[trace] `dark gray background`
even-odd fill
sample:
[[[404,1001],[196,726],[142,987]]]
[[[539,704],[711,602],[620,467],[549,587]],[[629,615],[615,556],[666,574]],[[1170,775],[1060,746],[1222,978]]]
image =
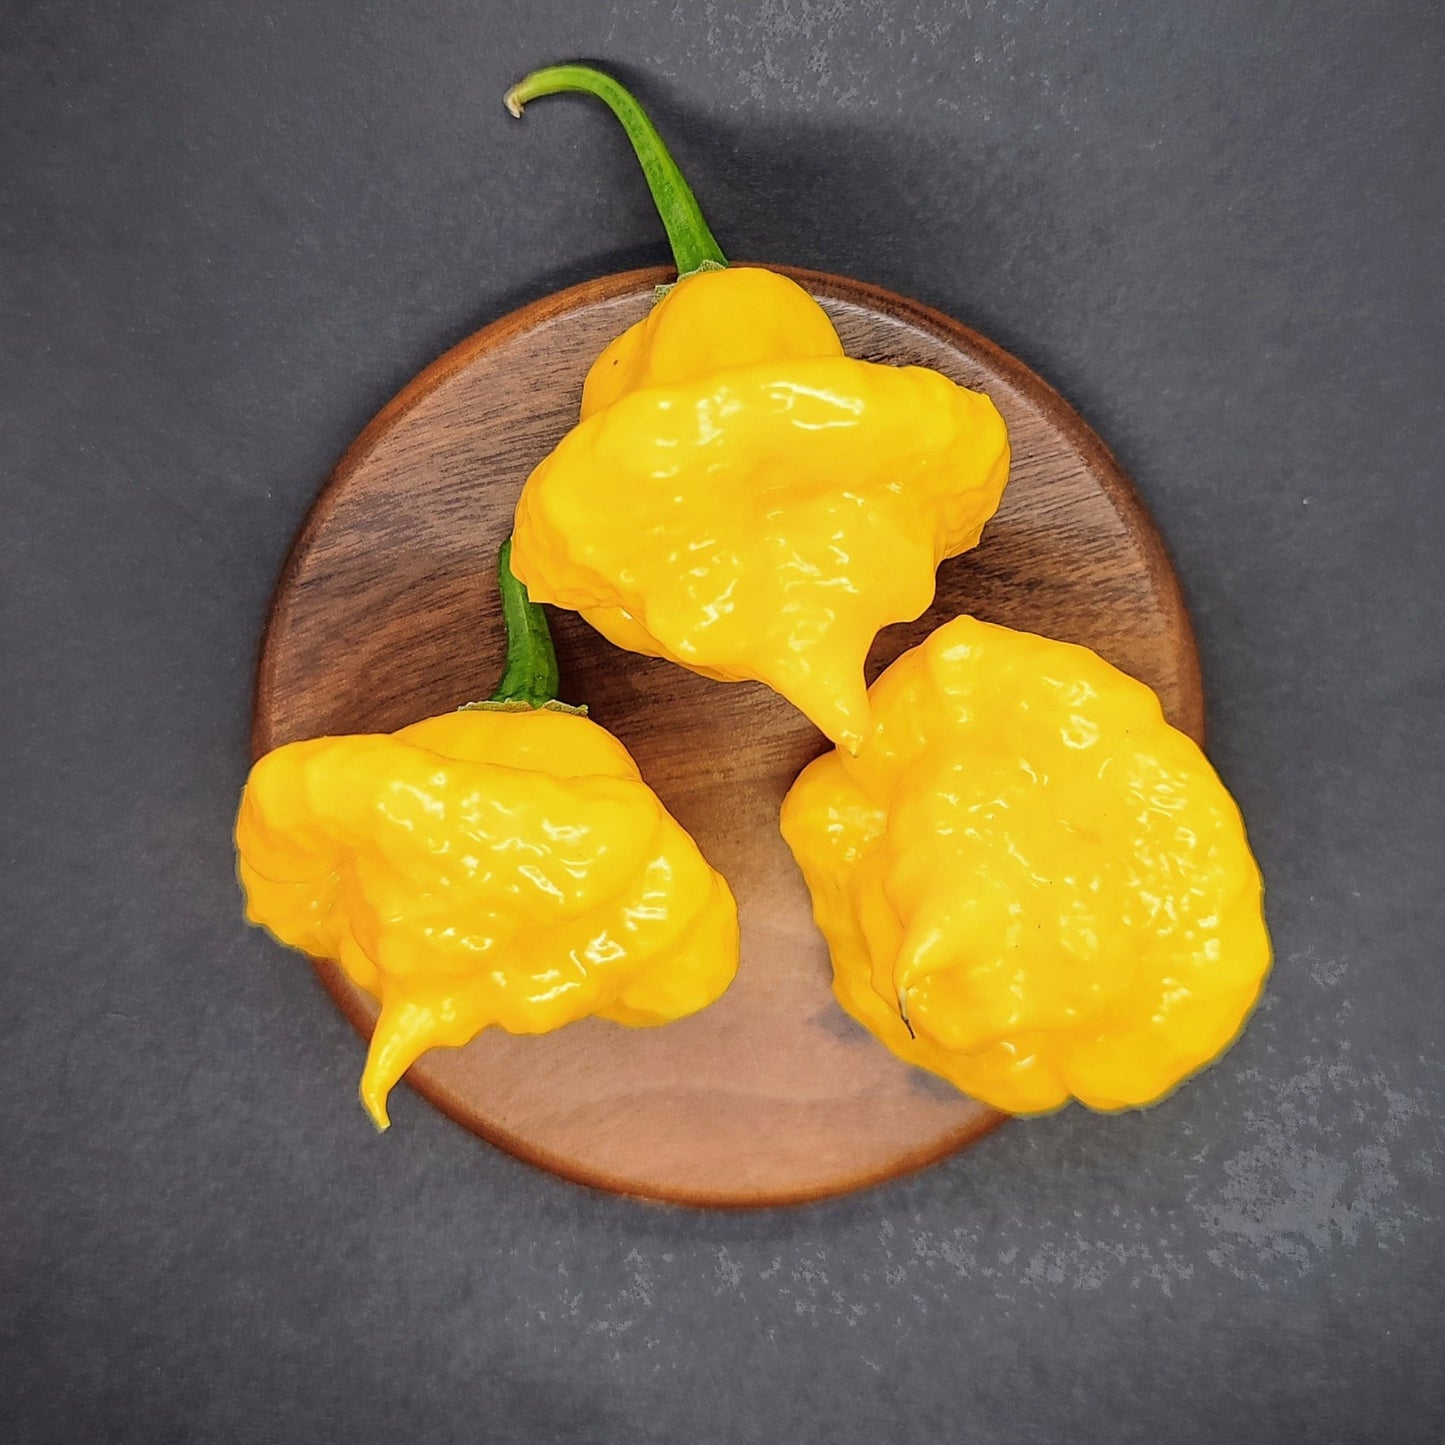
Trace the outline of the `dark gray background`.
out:
[[[0,1439],[502,1441],[1437,1441],[1445,1430],[1441,707],[1442,688],[1442,14],[1437,5],[841,0],[51,4],[0,3],[0,688]],[[923,1175],[833,1204],[748,1216],[666,1211],[579,1190],[485,1147],[401,1089],[390,1135],[377,1139],[354,1098],[362,1047],[303,965],[241,925],[228,830],[245,767],[249,677],[269,591],[288,540],[333,459],[381,403],[440,350],[527,298],[666,253],[623,139],[598,108],[551,100],[515,124],[499,105],[506,84],[536,64],[577,55],[617,62],[655,110],[731,253],[852,273],[922,298],[985,330],[1051,378],[1113,446],[1151,504],[1176,558],[1203,644],[1214,758],[1242,802],[1267,879],[1278,961],[1266,1004],[1224,1062],[1156,1111],[1109,1119],[1076,1110],[1015,1126]]]

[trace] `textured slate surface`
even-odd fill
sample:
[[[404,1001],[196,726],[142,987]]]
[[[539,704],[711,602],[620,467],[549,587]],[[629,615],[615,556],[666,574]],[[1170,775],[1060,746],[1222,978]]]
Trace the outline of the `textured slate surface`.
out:
[[[1435,1441],[1445,1433],[1441,856],[1442,502],[1441,13],[1433,4],[1046,4],[885,0],[665,3],[39,4],[0,4],[0,997],[0,1437],[8,1441],[1216,1440]],[[582,103],[551,102],[516,126],[498,104],[504,86],[531,65],[576,54],[618,63],[652,105],[731,252],[857,274],[919,297],[978,325],[1041,370],[1084,412],[1134,473],[1173,549],[1202,638],[1215,760],[1242,800],[1267,877],[1279,961],[1267,1004],[1225,1063],[1153,1113],[1105,1120],[1076,1111],[1013,1127],[925,1175],[834,1204],[747,1217],[664,1211],[586,1193],[483,1147],[402,1091],[391,1136],[377,1140],[353,1099],[362,1048],[300,963],[240,926],[227,832],[244,769],[250,667],[271,581],[307,501],[350,436],[424,362],[483,322],[558,285],[665,254],[621,137]]]

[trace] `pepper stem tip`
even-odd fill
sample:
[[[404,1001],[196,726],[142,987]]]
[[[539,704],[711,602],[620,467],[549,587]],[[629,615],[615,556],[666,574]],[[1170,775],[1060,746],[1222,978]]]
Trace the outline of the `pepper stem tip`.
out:
[[[566,92],[590,94],[606,104],[624,129],[638,159],[669,240],[680,278],[711,266],[726,266],[726,260],[709,228],[694,195],[648,115],[634,96],[614,76],[584,64],[559,64],[528,73],[507,91],[503,101],[513,117],[520,117],[525,104],[536,98]]]

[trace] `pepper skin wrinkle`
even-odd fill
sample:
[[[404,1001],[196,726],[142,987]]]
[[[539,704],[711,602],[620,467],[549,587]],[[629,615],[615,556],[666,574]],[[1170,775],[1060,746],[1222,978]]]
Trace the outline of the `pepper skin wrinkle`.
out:
[[[973,547],[998,506],[1009,474],[1006,425],[991,400],[923,367],[897,367],[848,358],[825,310],[796,282],[766,268],[726,265],[692,193],[641,107],[613,78],[586,66],[566,65],[533,73],[507,94],[509,109],[559,91],[585,91],[611,106],[636,150],[673,249],[680,275],[647,316],[608,345],[586,376],[578,423],[528,477],[516,510],[514,566],[534,598],[574,610],[615,644],[724,681],[759,680],[786,698],[841,747],[857,749],[870,725],[863,662],[880,628],[917,617],[931,604],[939,561]]]
[[[388,1128],[387,1096],[412,1063],[431,1046],[461,1046],[491,1025],[516,1033],[544,1033],[590,1015],[637,1027],[660,1024],[694,1013],[719,998],[736,974],[739,952],[738,912],[729,887],[644,781],[624,745],[576,707],[557,702],[558,670],[546,618],[512,571],[510,538],[498,553],[498,578],[508,648],[501,680],[491,699],[384,734],[333,736],[286,744],[257,760],[246,783],[235,829],[248,920],[309,955],[333,960],[381,1005],[360,1085],[361,1101],[379,1128]]]
[[[784,801],[780,826],[811,891],[815,917],[831,949],[835,994],[845,1009],[899,1056],[942,1076],[973,1097],[1015,1115],[1049,1111],[1074,1098],[1100,1111],[1153,1103],[1228,1047],[1257,1001],[1271,962],[1260,880],[1237,806],[1196,744],[1166,723],[1154,693],[1086,649],[962,617],[946,624],[889,668],[871,689],[872,728],[855,757],[835,748],[805,768]]]

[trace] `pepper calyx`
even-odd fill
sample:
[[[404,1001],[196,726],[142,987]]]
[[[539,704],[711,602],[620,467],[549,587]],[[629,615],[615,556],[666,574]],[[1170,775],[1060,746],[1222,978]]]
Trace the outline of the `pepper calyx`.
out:
[[[676,281],[655,286],[653,292],[653,304],[655,305],[662,300],[674,289],[677,284],[701,273],[727,269],[728,263],[705,260],[692,270],[678,275]]]
[[[510,713],[540,711],[548,711],[581,716],[588,716],[587,704],[573,705],[554,699],[537,704],[518,698],[497,700],[480,700],[461,704],[456,711],[481,711]]]

